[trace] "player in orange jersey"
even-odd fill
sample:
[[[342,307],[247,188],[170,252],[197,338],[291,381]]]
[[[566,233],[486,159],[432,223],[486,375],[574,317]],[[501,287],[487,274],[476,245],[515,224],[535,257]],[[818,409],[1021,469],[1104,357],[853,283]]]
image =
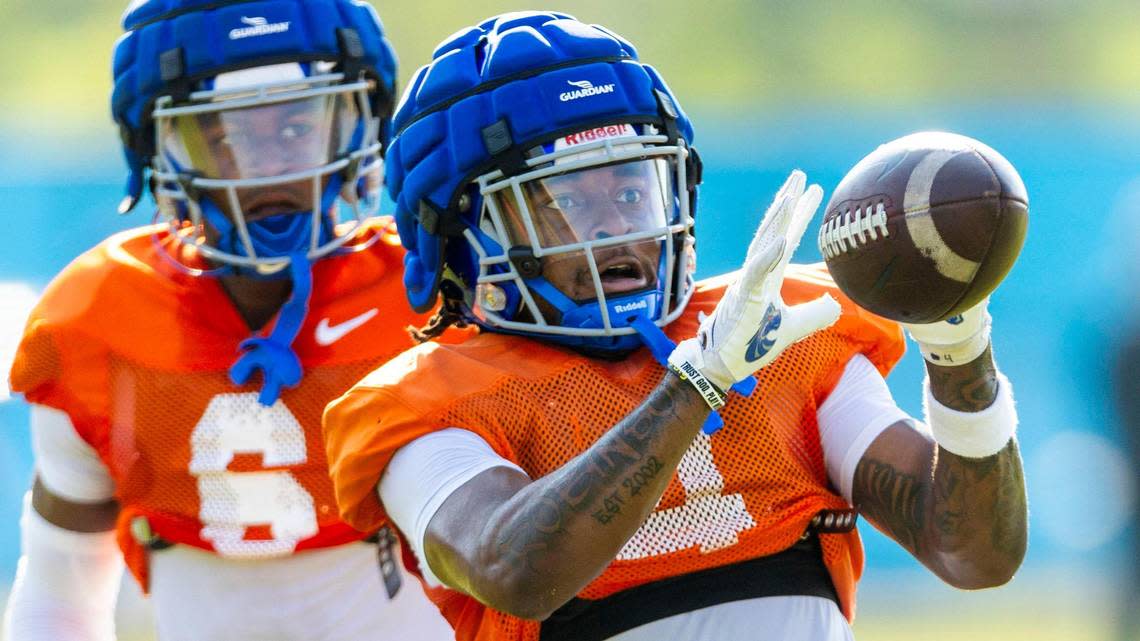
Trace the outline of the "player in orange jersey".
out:
[[[140,197],[146,171],[166,224],[121,232],[80,257],[55,279],[32,314],[10,377],[30,403],[37,477],[23,516],[23,555],[6,616],[8,640],[110,640],[122,556],[155,605],[159,639],[364,640],[447,638],[451,631],[417,585],[403,584],[396,536],[383,523],[359,532],[339,519],[320,434],[324,406],[369,371],[410,345],[403,327],[426,320],[401,301],[401,250],[391,220],[371,217],[379,194],[382,144],[393,100],[395,62],[372,7],[356,0],[239,2],[145,0],[129,7],[115,54],[114,114],[122,129],[131,175],[128,207]]]
[[[794,171],[767,212],[738,272],[694,284],[692,227],[700,170],[689,121],[660,77],[617,35],[562,14],[529,12],[505,15],[460,32],[436,49],[435,60],[416,74],[396,114],[388,176],[402,242],[409,299],[421,310],[444,298],[442,321],[466,317],[486,330],[460,346],[425,344],[387,363],[325,410],[325,436],[339,504],[346,521],[366,530],[391,518],[407,538],[435,600],[463,640],[738,639],[816,641],[849,640],[863,553],[854,522],[861,513],[952,585],[973,588],[1003,584],[1019,566],[1025,547],[1026,511],[1010,388],[989,354],[989,323],[984,308],[972,309],[960,323],[912,328],[925,353],[955,356],[956,368],[929,364],[929,435],[895,405],[882,379],[904,351],[900,327],[860,310],[839,294],[822,268],[787,264],[823,194]]]

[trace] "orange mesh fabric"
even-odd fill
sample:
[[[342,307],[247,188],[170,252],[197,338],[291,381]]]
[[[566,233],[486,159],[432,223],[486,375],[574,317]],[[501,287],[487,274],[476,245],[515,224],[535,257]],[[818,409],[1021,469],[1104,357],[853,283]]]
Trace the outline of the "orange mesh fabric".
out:
[[[777,553],[794,544],[818,510],[846,508],[845,501],[829,488],[816,421],[816,408],[831,391],[850,356],[862,351],[886,374],[903,352],[898,325],[864,313],[838,294],[821,268],[790,269],[783,295],[790,304],[815,298],[827,290],[842,301],[845,313],[834,326],[792,346],[757,375],[758,389],[750,398],[732,397],[723,413],[726,427],[712,437],[699,435],[683,458],[658,507],[608,568],[578,596],[597,599],[646,582]],[[373,489],[394,450],[425,433],[455,425],[483,436],[499,454],[517,463],[534,478],[545,476],[584,450],[641,402],[665,374],[645,349],[618,363],[590,359],[565,350],[516,337],[486,334],[458,346],[424,346],[394,359],[331,406],[324,419],[330,462],[342,515],[358,528],[371,528],[384,517]],[[444,590],[433,594],[463,639],[536,639],[539,626],[483,607],[472,599]],[[853,616],[855,583],[863,565],[858,534],[823,535],[824,557],[848,617]],[[668,327],[674,340],[695,334],[698,312],[712,312],[731,276],[701,283],[683,317]]]
[[[309,314],[294,345],[306,371],[300,387],[286,390],[274,407],[264,408],[256,402],[261,377],[240,388],[229,381],[228,370],[238,354],[238,344],[251,334],[215,279],[186,275],[158,254],[175,250],[163,228],[144,228],[117,235],[74,261],[50,286],[31,317],[11,373],[12,389],[24,393],[28,401],[67,411],[80,436],[95,448],[116,482],[116,497],[122,506],[118,537],[131,571],[146,585],[146,554],[131,533],[131,520],[145,515],[154,533],[169,541],[197,546],[234,558],[267,558],[307,548],[337,545],[363,537],[338,516],[319,426],[324,405],[393,355],[412,345],[403,328],[426,320],[406,307],[401,280],[401,250],[389,220],[378,220],[361,234],[361,251],[319,261],[314,268],[314,289]],[[335,327],[368,314],[360,326],[339,335],[318,331],[318,324]]]

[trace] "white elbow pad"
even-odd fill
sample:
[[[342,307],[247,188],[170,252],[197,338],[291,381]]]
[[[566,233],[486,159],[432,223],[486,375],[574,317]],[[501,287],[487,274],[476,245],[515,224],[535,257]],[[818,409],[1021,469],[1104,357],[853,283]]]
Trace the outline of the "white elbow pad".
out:
[[[21,521],[22,553],[4,619],[5,636],[10,641],[57,641],[61,639],[80,641],[114,641],[114,608],[123,567],[114,532],[81,533],[63,529],[48,522],[32,508],[29,493],[25,498]]]

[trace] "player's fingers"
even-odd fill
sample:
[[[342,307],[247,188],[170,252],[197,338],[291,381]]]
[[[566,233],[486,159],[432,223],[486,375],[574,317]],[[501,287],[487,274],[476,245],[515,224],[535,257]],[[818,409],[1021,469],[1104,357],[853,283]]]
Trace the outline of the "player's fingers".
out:
[[[806,174],[798,168],[791,172],[783,185],[777,195],[784,194],[791,195],[797,197],[803,193],[806,183]]]
[[[779,190],[765,214],[750,245],[749,252],[752,253],[756,248],[758,241],[764,237],[774,234],[782,235],[782,228],[786,227],[788,217],[791,213],[796,201],[803,194],[806,176],[801,170],[794,170]]]
[[[785,212],[791,209],[793,203],[789,195],[778,196],[779,200],[774,202],[755,232],[747,251],[748,256],[758,253],[767,239],[779,234],[773,234],[773,229],[782,225],[782,218],[786,217]]]
[[[768,217],[757,231],[750,244],[748,254],[753,255],[763,252],[765,247],[786,239],[788,227],[791,223],[797,197],[790,195],[785,196],[777,209]]]
[[[817,185],[812,185],[806,191],[796,202],[794,211],[791,215],[787,234],[788,250],[784,258],[789,259],[799,244],[807,228],[814,217],[823,197],[822,189]]]
[[[781,258],[785,243],[784,239],[777,239],[773,242],[767,243],[749,256],[742,271],[740,282],[741,289],[747,293],[762,285],[765,279],[776,266]]]
[[[822,199],[822,189],[817,185],[812,185],[791,204],[780,223],[780,227],[774,228],[771,233],[778,234],[784,238],[785,242],[783,251],[773,270],[774,279],[782,281],[785,268],[790,261],[815,213]]]
[[[815,332],[830,326],[839,318],[841,311],[840,305],[828,293],[816,299],[787,308],[785,315],[785,322],[789,343],[794,343],[810,335]]]

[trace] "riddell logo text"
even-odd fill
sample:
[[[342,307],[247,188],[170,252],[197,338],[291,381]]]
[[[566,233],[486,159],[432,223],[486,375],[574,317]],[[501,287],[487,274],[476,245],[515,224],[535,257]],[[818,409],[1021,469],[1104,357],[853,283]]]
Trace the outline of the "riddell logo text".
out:
[[[235,40],[285,32],[289,30],[291,22],[287,21],[275,23],[268,23],[267,19],[263,17],[248,18],[244,16],[240,18],[241,22],[248,26],[232,29],[229,33],[229,40]]]
[[[577,89],[561,93],[559,97],[562,102],[567,102],[597,95],[611,93],[615,91],[615,84],[612,83],[603,85],[595,86],[588,80],[566,82]]]
[[[619,313],[624,313],[636,310],[647,308],[647,302],[643,300],[639,301],[636,301],[625,304],[619,304],[614,306],[614,310]]]
[[[636,134],[632,126],[625,124],[594,128],[589,130],[566,136],[564,140],[567,146],[572,146],[579,145],[598,140],[622,136],[632,136]]]

